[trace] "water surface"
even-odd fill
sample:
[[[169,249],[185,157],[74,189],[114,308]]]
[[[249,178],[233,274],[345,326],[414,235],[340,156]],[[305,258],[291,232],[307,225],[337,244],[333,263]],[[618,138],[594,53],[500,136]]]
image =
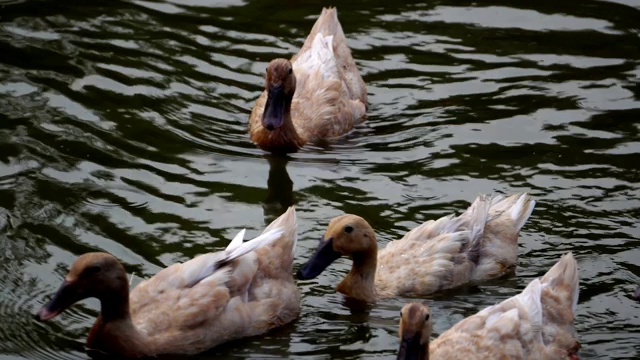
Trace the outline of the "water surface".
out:
[[[339,5],[339,16],[369,92],[369,122],[325,148],[311,146],[287,158],[269,156],[251,144],[246,131],[249,112],[263,85],[263,72],[270,58],[291,56],[300,47],[325,2],[168,0],[103,1],[1,0],[0,5],[0,269],[0,359],[87,359],[83,343],[98,311],[98,301],[88,299],[54,320],[43,324],[32,320],[33,313],[52,295],[76,256],[89,251],[107,251],[121,259],[128,272],[147,278],[169,264],[224,247],[241,227],[253,237],[290,205],[297,205],[300,237],[296,264],[306,261],[331,217],[348,211],[366,217],[376,228],[381,246],[424,221],[464,209],[480,193],[530,192],[539,203],[519,239],[519,269],[513,277],[452,294],[428,297],[434,313],[436,336],[463,318],[521,291],[531,279],[544,273],[564,252],[573,251],[580,263],[581,289],[576,322],[584,359],[631,359],[640,357],[640,304],[630,298],[640,278],[640,37],[640,2],[633,0],[565,2],[472,1],[393,2],[368,0]],[[304,294],[300,320],[264,336],[231,343],[196,358],[393,359],[398,345],[396,334],[399,309],[409,298],[385,300],[366,312],[351,312],[333,288],[350,267],[343,258],[314,281],[298,282]]]

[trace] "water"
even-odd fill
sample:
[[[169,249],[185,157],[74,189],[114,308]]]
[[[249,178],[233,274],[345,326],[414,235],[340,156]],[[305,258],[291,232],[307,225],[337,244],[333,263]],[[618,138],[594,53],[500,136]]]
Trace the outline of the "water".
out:
[[[325,2],[265,1],[95,1],[0,1],[0,343],[0,359],[85,359],[84,340],[99,308],[96,300],[83,301],[52,322],[36,323],[31,316],[54,292],[73,260],[85,251],[108,251],[122,260],[128,272],[147,278],[166,265],[224,247],[235,233],[245,226],[252,237],[291,204],[298,206],[300,242],[296,264],[306,261],[330,218],[347,211],[362,215],[375,226],[381,243],[394,239],[423,221],[465,209],[478,193],[530,192],[539,203],[521,235],[517,276],[453,294],[431,297],[437,335],[461,319],[521,291],[531,279],[542,274],[570,249],[576,254],[581,270],[581,290],[576,323],[585,359],[631,359],[640,356],[640,304],[630,297],[640,279],[640,136],[640,1],[625,0],[572,3],[541,1],[526,5],[518,1],[395,3],[371,0],[339,5],[339,16],[368,89],[370,103],[369,122],[324,149],[310,146],[288,158],[270,157],[250,144],[246,130],[248,114],[263,85],[262,73],[271,57],[289,57],[298,50]],[[398,310],[409,299],[384,300],[367,312],[350,312],[333,288],[350,267],[343,258],[314,281],[299,282],[304,295],[300,320],[268,334],[220,347],[197,358],[393,359],[396,351]]]

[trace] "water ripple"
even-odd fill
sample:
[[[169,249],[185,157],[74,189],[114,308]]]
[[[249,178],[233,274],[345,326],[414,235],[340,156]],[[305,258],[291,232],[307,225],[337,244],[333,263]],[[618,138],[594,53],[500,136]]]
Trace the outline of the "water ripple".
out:
[[[581,267],[581,293],[577,319],[583,358],[635,358],[640,354],[638,304],[629,297],[638,282],[640,177],[636,161],[640,148],[640,57],[637,18],[640,7],[632,1],[590,1],[579,7],[558,3],[518,4],[514,2],[399,4],[393,9],[379,1],[340,5],[340,19],[368,88],[370,105],[367,122],[345,137],[326,144],[315,144],[285,158],[265,154],[248,141],[247,126],[250,110],[264,86],[264,67],[273,57],[289,57],[298,50],[321,7],[315,3],[284,7],[270,2],[146,0],[88,4],[76,1],[1,1],[0,38],[0,58],[0,267],[6,275],[0,282],[0,357],[10,359],[85,359],[84,339],[98,311],[97,301],[81,302],[52,322],[35,323],[31,316],[57,288],[73,258],[86,251],[107,251],[120,258],[128,272],[145,279],[171,263],[224,247],[241,227],[255,234],[293,203],[297,206],[300,238],[297,263],[305,260],[314,249],[329,219],[343,212],[359,213],[375,225],[381,247],[423,221],[465,209],[476,194],[530,191],[539,203],[521,235],[518,276],[455,293],[427,297],[434,311],[434,333],[440,334],[461,319],[520,291],[531,278],[541,275],[564,251],[575,251]],[[339,261],[318,279],[298,283],[304,295],[301,319],[266,335],[225,345],[195,358],[290,358],[317,359],[393,358],[397,348],[397,311],[407,299],[390,299],[362,312],[349,311],[334,287],[348,269],[348,261]]]

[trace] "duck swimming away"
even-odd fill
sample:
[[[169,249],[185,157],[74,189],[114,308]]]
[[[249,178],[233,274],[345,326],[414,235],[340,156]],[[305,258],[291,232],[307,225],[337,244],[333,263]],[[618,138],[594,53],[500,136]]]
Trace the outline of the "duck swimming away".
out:
[[[399,330],[400,344],[397,360],[447,360],[514,359],[549,360],[562,359],[579,360],[577,353],[580,347],[574,327],[575,311],[577,305],[579,289],[578,266],[572,254],[568,252],[543,277],[532,281],[521,293],[498,304],[487,308],[459,322],[430,343],[432,320],[429,307],[421,303],[410,303],[402,307]]]
[[[359,216],[347,214],[334,218],[329,224],[316,252],[297,272],[298,279],[311,279],[317,276],[334,261],[342,256],[351,256],[353,263],[352,268],[343,281],[338,284],[337,291],[355,299],[374,303],[378,298],[413,295],[426,295],[437,291],[454,288],[469,283],[474,283],[500,277],[513,271],[517,260],[517,241],[520,230],[534,209],[535,201],[526,193],[505,197],[480,195],[464,213],[457,217],[451,215],[428,221],[408,232],[402,239],[391,242],[379,252],[374,231],[367,221]]]
[[[195,354],[234,339],[262,334],[273,328],[286,324],[297,318],[300,310],[300,294],[292,275],[292,262],[297,239],[295,209],[291,207],[285,213],[271,223],[260,236],[243,244],[244,229],[237,235],[225,250],[202,255],[184,263],[171,265],[137,286],[129,293],[129,285],[125,270],[114,256],[104,253],[90,253],[82,255],[76,260],[56,294],[34,317],[40,321],[50,320],[75,303],[89,297],[99,298],[101,305],[101,311],[89,334],[86,344],[89,350],[120,357],[137,358],[169,354]]]
[[[250,116],[249,131],[252,142],[264,150],[279,153],[295,152],[306,143],[337,137],[347,133],[356,125],[364,121],[367,108],[367,97],[366,86],[359,73],[337,16],[337,10],[333,8],[323,8],[322,12],[310,32],[300,51],[289,60],[282,58],[273,59],[267,66],[265,78],[265,89],[257,100]]]

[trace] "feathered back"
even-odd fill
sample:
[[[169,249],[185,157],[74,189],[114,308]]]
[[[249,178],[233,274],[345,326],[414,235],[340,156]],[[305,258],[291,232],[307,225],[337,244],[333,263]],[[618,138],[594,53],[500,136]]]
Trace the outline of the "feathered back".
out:
[[[329,7],[323,9],[311,30],[298,54],[294,55],[290,61],[295,65],[305,63],[309,64],[308,59],[313,59],[312,63],[321,63],[323,77],[330,75],[341,80],[342,86],[346,86],[349,95],[348,99],[357,100],[364,105],[364,112],[368,107],[366,85],[360,75],[338,18],[337,9]],[[352,107],[356,119],[355,123],[361,122],[365,112],[360,113],[360,109],[357,105]],[[327,46],[331,47],[331,51],[323,51]]]
[[[319,21],[314,25],[314,30],[317,26],[320,32],[333,35],[333,45],[335,57],[338,62],[338,68],[343,76],[343,80],[348,89],[351,100],[359,100],[365,107],[365,111],[368,107],[366,86],[358,71],[355,61],[353,58],[341,25],[338,20],[336,8],[323,8]],[[311,34],[314,34],[313,28]]]
[[[430,354],[432,358],[443,359],[456,358],[475,359],[475,354],[482,354],[481,358],[502,359],[577,359],[577,352],[580,346],[574,328],[575,308],[578,296],[578,267],[572,253],[565,254],[542,278],[532,280],[521,293],[493,306],[488,307],[474,315],[464,319],[442,334],[430,344]]]
[[[161,292],[171,289],[190,288],[202,281],[211,281],[216,280],[219,284],[228,281],[229,269],[220,269],[221,266],[255,250],[265,247],[273,246],[283,234],[285,230],[274,227],[255,238],[244,243],[238,241],[244,234],[244,229],[239,232],[228,247],[223,251],[214,252],[201,255],[184,263],[176,263],[162,270],[150,279],[139,284],[133,291],[137,292],[148,287],[150,292]]]
[[[320,15],[314,24],[298,54],[291,58],[291,62],[295,62],[299,55],[310,49],[313,42],[318,34],[321,34],[325,36],[332,36],[346,40],[345,36],[337,16],[337,9],[333,8],[323,8]]]

